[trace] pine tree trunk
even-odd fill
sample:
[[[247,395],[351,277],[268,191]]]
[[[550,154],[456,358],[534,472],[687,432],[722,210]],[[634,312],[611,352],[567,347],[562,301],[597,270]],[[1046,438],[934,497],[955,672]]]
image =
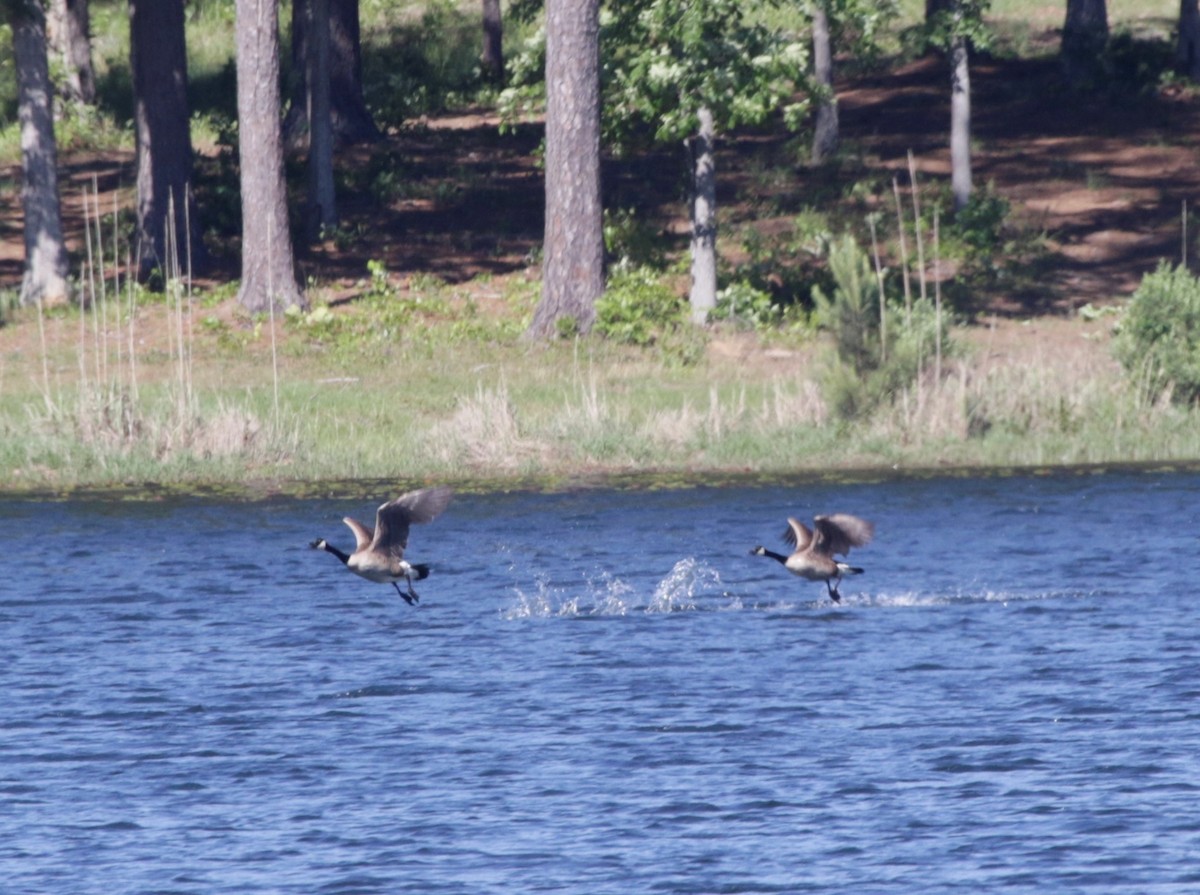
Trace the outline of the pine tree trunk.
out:
[[[253,313],[305,304],[297,285],[285,190],[280,118],[278,0],[236,0],[237,86],[240,175],[242,210],[242,273],[238,301]]]
[[[1200,81],[1200,3],[1196,0],[1181,0],[1178,38],[1175,63],[1177,71],[1195,82]]]
[[[48,30],[49,44],[54,56],[63,60],[65,79],[63,86],[64,98],[85,105],[94,105],[96,97],[95,76],[90,43],[90,21],[88,0],[51,0],[48,16]]]
[[[500,0],[482,0],[482,21],[483,39],[481,57],[481,65],[485,78],[495,83],[502,82],[504,77],[504,61],[502,45],[502,20]]]
[[[603,291],[603,244],[600,176],[599,0],[546,0],[546,90],[545,213],[544,256],[542,295],[527,335],[537,338],[554,337],[565,324],[582,334],[589,331],[595,319],[595,303]]]
[[[814,5],[812,29],[814,69],[814,75],[819,90],[811,158],[814,164],[820,164],[836,151],[839,141],[839,127],[836,97],[833,90],[833,60],[828,15],[822,2]]]
[[[375,142],[383,137],[366,105],[363,92],[359,8],[359,0],[329,0],[330,74],[330,115],[334,140],[341,145]],[[290,94],[291,99],[284,125],[286,145],[296,149],[306,148],[309,140],[307,110],[306,60],[309,54],[309,17],[307,13],[311,0],[297,0],[293,3]]]
[[[710,109],[703,108],[698,111],[699,123],[698,133],[690,140],[693,170],[693,189],[691,223],[691,271],[692,279],[689,299],[693,323],[702,324],[707,322],[710,312],[715,308],[717,279],[716,272],[716,181],[714,148],[715,132],[713,116]]]
[[[319,241],[322,231],[336,227],[337,217],[333,169],[333,139],[331,119],[329,66],[330,34],[329,0],[311,0],[310,9],[311,16],[310,29],[311,43],[306,76],[308,91],[308,107],[307,116],[310,122],[310,138],[308,160],[308,202],[306,228],[308,240],[314,242]]]
[[[12,4],[9,12],[18,85],[18,109],[23,175],[22,204],[24,216],[25,268],[20,295],[21,304],[37,303],[58,304],[69,300],[68,257],[63,236],[57,177],[57,153],[53,122],[52,91],[49,75],[44,12],[39,2]]]
[[[965,37],[956,37],[951,48],[952,75],[951,116],[951,183],[955,210],[961,210],[969,202],[972,192],[971,150],[970,146],[971,132],[971,105],[968,48]]]
[[[191,187],[193,156],[190,134],[183,0],[130,0],[131,60],[135,109],[137,164],[137,208],[138,230],[136,252],[138,278],[143,281],[156,269],[165,273],[172,252],[180,267],[175,273],[200,272],[208,262],[201,238],[202,232]]]

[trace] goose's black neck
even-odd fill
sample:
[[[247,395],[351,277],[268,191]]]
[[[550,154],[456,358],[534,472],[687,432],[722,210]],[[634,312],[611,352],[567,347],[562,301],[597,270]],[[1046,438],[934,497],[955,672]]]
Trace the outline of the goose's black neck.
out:
[[[322,549],[334,555],[344,564],[348,563],[349,555],[325,541],[321,541],[319,545]]]
[[[786,564],[788,557],[763,547],[758,547],[754,553],[771,558],[782,564]]]

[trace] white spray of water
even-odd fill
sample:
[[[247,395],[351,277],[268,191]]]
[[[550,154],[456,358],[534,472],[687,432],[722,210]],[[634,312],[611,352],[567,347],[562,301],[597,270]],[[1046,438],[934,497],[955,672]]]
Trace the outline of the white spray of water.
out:
[[[688,611],[696,609],[696,598],[698,594],[721,589],[721,578],[716,570],[694,558],[689,557],[678,561],[667,576],[658,584],[649,604],[646,608],[645,612],[661,612]]]
[[[502,612],[503,617],[509,619],[594,616],[610,617],[627,615],[631,612],[660,613],[696,610],[698,598],[715,592],[721,594],[722,582],[717,571],[704,563],[690,557],[678,561],[671,570],[656,586],[647,603],[640,605],[636,587],[605,572],[594,578],[585,579],[582,592],[573,592],[572,588],[551,584],[544,576],[535,577],[535,587],[530,591],[518,587],[514,588],[517,602]]]

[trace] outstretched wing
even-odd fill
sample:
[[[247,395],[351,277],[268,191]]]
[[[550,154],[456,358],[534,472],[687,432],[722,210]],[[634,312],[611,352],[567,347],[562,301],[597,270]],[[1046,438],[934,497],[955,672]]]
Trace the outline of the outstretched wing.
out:
[[[865,546],[873,538],[874,528],[872,523],[850,514],[817,515],[814,519],[816,534],[815,551],[828,555],[839,554],[847,554],[851,548]]]
[[[797,550],[805,550],[813,539],[813,532],[803,523],[793,517],[788,517],[789,528],[783,533],[782,540]]]
[[[359,551],[371,543],[373,539],[373,531],[356,520],[350,517],[344,517],[342,521],[350,528],[355,537],[356,543],[355,552]]]
[[[406,547],[410,524],[429,523],[443,512],[450,501],[453,492],[447,487],[439,486],[409,492],[380,506],[377,512],[376,525],[372,549],[385,549],[400,557]]]

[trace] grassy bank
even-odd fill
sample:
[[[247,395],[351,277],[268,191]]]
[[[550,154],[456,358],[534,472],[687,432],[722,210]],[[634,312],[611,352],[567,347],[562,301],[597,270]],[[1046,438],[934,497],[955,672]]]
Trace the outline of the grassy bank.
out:
[[[847,411],[864,378],[837,366],[831,325],[817,326],[812,287],[832,290],[830,245],[844,232],[855,231],[865,252],[879,238],[890,301],[900,306],[900,269],[919,275],[914,236],[932,234],[930,208],[945,201],[945,74],[935,61],[894,60],[900,74],[866,71],[845,85],[844,150],[833,165],[809,167],[803,135],[730,134],[721,143],[721,171],[732,197],[722,205],[722,284],[741,288],[744,326],[668,332],[642,348],[596,337],[537,346],[520,338],[538,295],[536,260],[541,231],[536,127],[501,137],[482,93],[464,114],[456,75],[429,107],[392,109],[389,141],[339,156],[342,225],[301,259],[313,311],[283,319],[248,318],[232,301],[237,258],[233,168],[219,137],[231,115],[229,4],[201,4],[191,22],[196,133],[205,169],[215,278],[193,296],[118,292],[85,310],[0,307],[0,490],[38,491],[144,483],[195,489],[375,479],[522,482],[659,473],[711,481],[731,476],[1182,461],[1200,457],[1200,411],[1162,398],[1112,359],[1112,311],[1154,264],[1179,252],[1179,206],[1191,207],[1194,134],[1186,91],[1123,87],[1079,106],[1087,115],[1069,121],[1044,69],[1008,63],[1053,52],[1062,11],[1013,0],[993,5],[998,54],[978,64],[977,165],[996,214],[974,228],[943,223],[942,272],[948,314],[959,314],[944,361],[886,384],[887,399]],[[608,159],[610,251],[646,262],[675,299],[684,291],[686,239],[676,159]],[[92,207],[118,207],[127,226],[133,199],[130,136],[116,125],[63,140],[74,172],[64,186],[73,251],[83,260],[82,194],[102,189]],[[113,6],[95,20],[110,124],[127,119],[123,7]],[[1109,4],[1114,27],[1153,34],[1156,59],[1177,7],[1157,2]],[[20,234],[12,228],[0,246],[0,303],[10,304],[20,277]],[[412,45],[383,27],[386,5],[369,10],[375,64]],[[912,147],[920,151],[923,224],[909,210]],[[906,0],[890,53],[924,8]],[[14,172],[0,198],[15,221],[19,193]],[[1106,139],[1043,139],[1069,125]],[[0,153],[15,163],[18,144],[0,139]],[[374,89],[402,97],[391,80],[375,78]],[[422,44],[434,57],[450,46],[447,38]],[[635,309],[629,327],[658,325]],[[873,296],[876,267],[862,280]],[[94,231],[116,230],[107,214]],[[1105,308],[1094,320],[1078,309]]]
[[[593,339],[534,346],[518,337],[537,287],[520,277],[506,286],[490,281],[488,300],[409,293],[412,312],[400,327],[365,304],[320,308],[306,316],[274,321],[244,317],[229,302],[166,302],[39,315],[35,308],[15,311],[0,338],[0,488],[7,490],[106,487],[128,483],[221,484],[352,479],[496,481],[652,471],[691,476],[979,466],[986,467],[1184,460],[1200,456],[1200,418],[1195,411],[1149,400],[1109,354],[1111,320],[1046,320],[1032,325],[989,320],[954,332],[963,348],[936,382],[927,371],[889,402],[853,423],[834,416],[824,396],[831,351],[825,335],[805,327],[765,335],[716,329],[705,334],[698,362],[684,364],[660,348],[632,348]]]

